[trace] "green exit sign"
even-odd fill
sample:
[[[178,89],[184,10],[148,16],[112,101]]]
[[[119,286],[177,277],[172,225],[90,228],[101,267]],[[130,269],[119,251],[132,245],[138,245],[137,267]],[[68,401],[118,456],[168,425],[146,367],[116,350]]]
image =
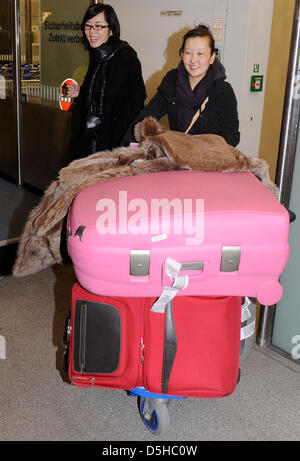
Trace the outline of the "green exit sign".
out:
[[[251,75],[251,79],[250,90],[252,92],[261,92],[263,88],[263,76],[261,75],[253,75],[252,77]]]

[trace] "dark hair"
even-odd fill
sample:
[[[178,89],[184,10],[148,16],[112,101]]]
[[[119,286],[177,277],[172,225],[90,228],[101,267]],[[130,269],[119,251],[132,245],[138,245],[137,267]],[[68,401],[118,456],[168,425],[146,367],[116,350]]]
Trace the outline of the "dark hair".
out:
[[[215,51],[215,43],[214,38],[210,30],[207,26],[201,24],[190,30],[184,35],[182,45],[179,51],[180,56],[181,55],[184,49],[186,40],[189,38],[194,37],[208,37],[209,41],[209,45],[211,49],[211,56]]]
[[[85,13],[82,21],[81,26],[83,33],[83,42],[86,48],[88,48],[89,44],[84,32],[84,26],[87,21],[95,16],[100,13],[104,13],[105,18],[107,22],[112,33],[112,37],[116,40],[120,40],[120,26],[118,18],[113,7],[107,4],[100,3],[102,4],[96,4],[92,5],[87,9]]]

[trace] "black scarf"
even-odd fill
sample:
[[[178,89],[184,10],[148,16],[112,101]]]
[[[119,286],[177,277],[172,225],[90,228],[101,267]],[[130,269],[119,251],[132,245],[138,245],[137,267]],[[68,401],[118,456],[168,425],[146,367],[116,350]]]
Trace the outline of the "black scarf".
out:
[[[176,91],[177,115],[177,123],[178,131],[185,132],[191,122],[193,117],[206,98],[208,88],[212,82],[218,78],[225,78],[224,67],[216,58],[214,63],[210,65],[205,75],[195,87],[192,91],[189,80],[189,75],[184,66],[183,60],[180,62],[177,70]]]

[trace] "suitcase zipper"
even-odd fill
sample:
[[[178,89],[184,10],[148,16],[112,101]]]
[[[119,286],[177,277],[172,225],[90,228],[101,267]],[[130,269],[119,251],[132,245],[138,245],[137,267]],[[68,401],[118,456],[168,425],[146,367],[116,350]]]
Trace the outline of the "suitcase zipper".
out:
[[[88,305],[84,304],[81,306],[80,315],[80,335],[79,356],[79,364],[80,372],[83,372],[85,367],[85,355],[86,335],[86,322],[87,306]]]
[[[95,377],[91,378],[89,377],[73,376],[71,378],[71,385],[72,383],[73,385],[75,380],[79,380],[87,382],[89,382],[92,388],[94,385],[94,383],[96,379]]]

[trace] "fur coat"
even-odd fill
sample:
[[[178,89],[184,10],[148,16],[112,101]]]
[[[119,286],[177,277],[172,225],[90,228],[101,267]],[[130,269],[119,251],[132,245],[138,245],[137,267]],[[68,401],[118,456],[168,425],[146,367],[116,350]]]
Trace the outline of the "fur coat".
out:
[[[76,194],[85,187],[114,178],[163,171],[184,169],[227,172],[238,171],[252,171],[276,197],[279,192],[274,183],[270,180],[267,163],[261,159],[247,157],[235,148],[226,143],[224,139],[217,135],[191,135],[164,129],[155,119],[147,118],[135,126],[135,137],[139,143],[139,147],[122,147],[93,154],[85,158],[76,160],[60,171],[57,180],[52,182],[44,194],[40,202],[31,212],[27,220],[19,245],[16,259],[13,270],[13,276],[24,276],[35,273],[56,263],[62,263],[61,246],[61,236],[65,218]]]

